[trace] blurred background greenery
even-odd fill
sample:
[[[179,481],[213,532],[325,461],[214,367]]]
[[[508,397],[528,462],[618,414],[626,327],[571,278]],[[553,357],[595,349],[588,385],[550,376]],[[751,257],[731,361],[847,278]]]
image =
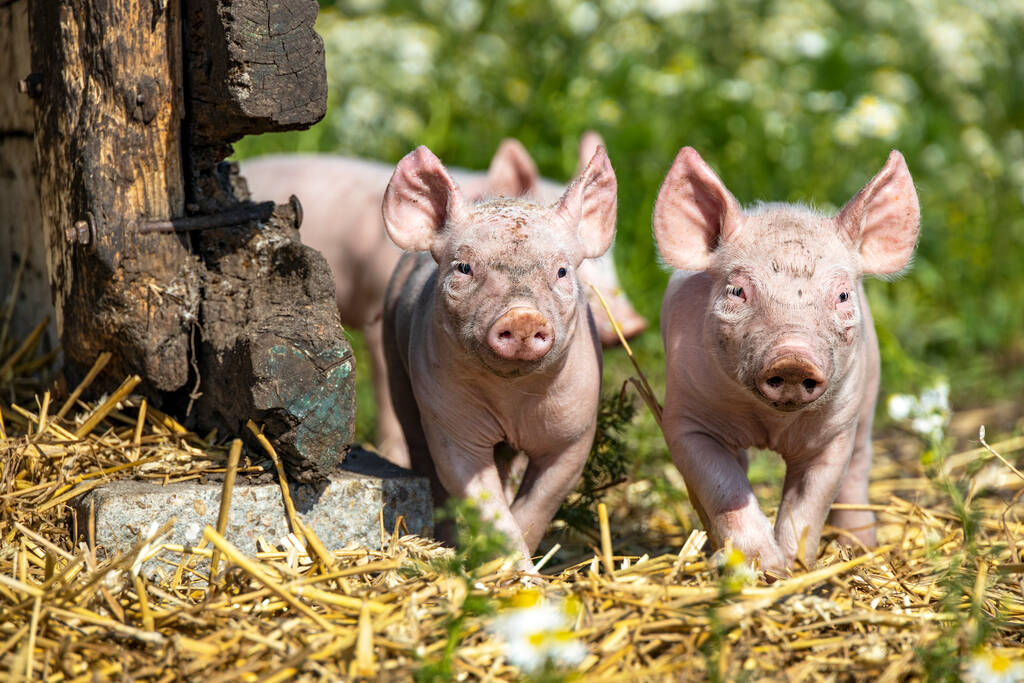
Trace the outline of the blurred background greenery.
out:
[[[590,127],[604,135],[619,181],[620,205],[616,258],[623,286],[653,327],[636,342],[637,355],[658,390],[663,391],[663,360],[657,322],[667,271],[659,264],[649,227],[653,199],[676,152],[682,145],[694,145],[744,204],[760,199],[803,201],[831,211],[838,208],[881,168],[890,149],[899,148],[907,159],[922,201],[923,229],[914,267],[903,279],[867,283],[882,346],[885,392],[916,391],[942,376],[949,380],[954,408],[1021,396],[1024,383],[1024,5],[1018,0],[550,0],[339,0],[322,2],[318,28],[326,43],[329,92],[327,117],[309,131],[244,139],[236,147],[238,158],[279,151],[318,151],[395,161],[418,144],[427,144],[446,164],[483,169],[503,137],[519,137],[547,177],[565,181],[575,168],[578,136]],[[372,407],[366,373],[360,373],[359,437],[373,439]],[[621,350],[607,354],[606,388],[616,391],[631,370]],[[647,417],[634,427],[639,450],[665,450],[652,421]]]

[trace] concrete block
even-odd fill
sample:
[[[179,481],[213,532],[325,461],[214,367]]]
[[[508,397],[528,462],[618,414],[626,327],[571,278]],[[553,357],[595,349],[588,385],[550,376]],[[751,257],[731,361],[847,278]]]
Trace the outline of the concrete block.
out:
[[[433,529],[433,510],[428,481],[365,451],[353,449],[340,468],[330,473],[324,484],[290,484],[291,495],[298,515],[317,535],[328,549],[336,549],[352,542],[374,549],[380,549],[382,512],[385,531],[391,532],[399,515],[404,517],[410,532],[430,536]],[[200,541],[205,524],[216,526],[223,482],[184,482],[167,485],[134,480],[121,480],[98,487],[73,502],[78,516],[80,533],[91,506],[95,508],[95,543],[109,554],[131,550],[151,523],[161,524],[172,517],[176,518],[175,526],[162,542],[193,546]],[[261,536],[273,545],[290,532],[279,483],[246,484],[240,477],[234,488],[225,537],[249,555],[255,552],[257,538]],[[154,562],[149,562],[143,570],[149,572]]]

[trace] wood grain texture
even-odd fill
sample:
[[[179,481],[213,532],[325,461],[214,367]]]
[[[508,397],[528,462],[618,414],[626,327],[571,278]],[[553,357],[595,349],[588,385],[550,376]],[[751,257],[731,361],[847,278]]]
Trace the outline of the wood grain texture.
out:
[[[19,92],[17,83],[28,76],[31,70],[29,42],[28,9],[28,0],[16,0],[9,3],[0,3],[0,135],[7,133],[18,132],[31,134],[34,127],[34,119],[32,101],[27,95]]]
[[[248,417],[262,423],[292,475],[301,480],[313,479],[341,463],[354,434],[354,360],[337,315],[332,275],[321,254],[301,244],[293,209],[282,205],[268,221],[196,233],[191,241],[203,267],[203,293],[199,315],[203,336],[196,357],[200,380],[196,412],[228,433],[239,433]],[[230,210],[249,194],[238,181],[237,167],[221,161],[231,153],[230,143],[244,135],[309,127],[326,112],[326,79],[322,41],[313,29],[319,5],[315,0],[184,0],[187,69],[186,170],[189,203],[202,213]]]
[[[205,145],[236,141],[244,135],[305,128],[320,120],[326,112],[326,76],[323,41],[313,28],[319,7],[316,0],[186,0],[186,30],[191,100],[190,118],[194,144]]]
[[[187,382],[190,327],[198,306],[198,280],[191,256],[182,240],[135,234],[135,227],[142,221],[183,215],[184,189],[180,151],[183,104],[177,83],[180,79],[180,20],[176,13],[177,4],[126,0],[31,0],[32,70],[42,75],[42,93],[36,101],[35,145],[39,171],[43,229],[58,328],[68,362],[87,367],[103,349],[115,353],[108,371],[115,377],[138,372],[152,389],[171,392]],[[87,221],[91,234],[86,245],[69,240],[66,233],[79,221]]]
[[[313,30],[318,4],[313,0],[154,0],[27,0],[32,70],[41,75],[41,91],[29,109],[35,119],[21,135],[22,147],[35,151],[40,232],[62,345],[71,371],[88,368],[102,350],[114,354],[103,375],[110,383],[138,373],[145,381],[138,389],[197,429],[216,425],[237,434],[249,418],[262,422],[294,473],[323,472],[341,462],[352,438],[354,417],[354,362],[334,305],[332,276],[322,255],[300,244],[293,207],[282,206],[266,221],[253,220],[188,234],[140,234],[143,223],[231,211],[248,198],[229,165],[220,161],[231,152],[230,142],[243,134],[308,126],[324,115],[326,96],[322,43]]]
[[[354,359],[340,323],[334,299],[334,281],[323,255],[299,242],[292,206],[281,205],[264,225],[206,231],[196,238],[197,251],[206,265],[201,313],[204,340],[197,355],[202,382],[196,411],[227,433],[240,433],[245,420],[250,417],[265,427],[293,477],[306,481],[341,464],[353,437],[355,416]]]
[[[51,304],[35,165],[33,100],[28,94],[19,92],[18,83],[31,73],[28,12],[28,0],[16,0],[0,6],[0,208],[0,286],[0,306],[5,306],[14,290],[17,273],[21,270],[7,342],[8,346],[26,337],[40,321],[49,315],[51,323],[45,335],[44,348],[51,349],[57,347],[56,328]]]

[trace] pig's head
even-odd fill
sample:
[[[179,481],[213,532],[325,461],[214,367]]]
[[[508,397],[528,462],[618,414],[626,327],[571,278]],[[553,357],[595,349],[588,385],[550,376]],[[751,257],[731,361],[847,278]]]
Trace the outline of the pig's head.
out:
[[[386,191],[382,211],[389,237],[403,250],[429,251],[438,265],[436,322],[465,352],[495,374],[508,377],[539,371],[558,363],[579,327],[587,324],[576,272],[582,260],[599,256],[608,249],[614,236],[617,200],[615,176],[603,147],[598,150],[580,176],[552,206],[542,206],[523,199],[493,199],[475,203],[467,201],[439,160],[425,147],[419,147],[400,161]]]
[[[542,204],[552,204],[564,193],[564,187],[541,176],[531,155],[517,139],[511,138],[502,141],[490,164],[484,184],[464,188],[468,197],[481,196],[525,197]],[[612,314],[619,324],[625,339],[631,339],[647,329],[647,320],[637,312],[619,282],[612,253],[609,251],[599,258],[587,261],[581,274],[581,280],[594,284],[601,292]],[[619,337],[590,288],[584,283],[584,291],[590,301],[601,344],[607,347],[619,345]],[[581,137],[578,149],[578,162],[574,177],[581,175],[597,152],[604,144],[602,137],[595,131],[585,131]]]
[[[897,273],[907,265],[917,240],[920,210],[912,179],[901,153],[892,151],[883,169],[834,216],[826,216],[799,205],[764,204],[746,212],[694,149],[687,147],[679,152],[659,192],[653,215],[653,230],[663,261],[678,269],[707,272],[713,283],[704,326],[710,353],[730,377],[767,404],[785,412],[806,408],[830,393],[829,388],[848,371],[861,347],[863,320],[860,280],[866,274],[883,275]]]

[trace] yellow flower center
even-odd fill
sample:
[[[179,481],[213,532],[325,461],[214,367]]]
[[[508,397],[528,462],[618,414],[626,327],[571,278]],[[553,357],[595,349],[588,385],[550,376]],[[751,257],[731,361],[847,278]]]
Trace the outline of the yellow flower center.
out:
[[[510,600],[510,606],[517,608],[526,608],[533,607],[539,604],[541,597],[540,591],[536,589],[524,589],[514,594]]]
[[[990,666],[993,672],[1000,673],[1006,672],[1009,668],[1011,663],[1010,659],[1002,655],[993,653],[990,659]]]

